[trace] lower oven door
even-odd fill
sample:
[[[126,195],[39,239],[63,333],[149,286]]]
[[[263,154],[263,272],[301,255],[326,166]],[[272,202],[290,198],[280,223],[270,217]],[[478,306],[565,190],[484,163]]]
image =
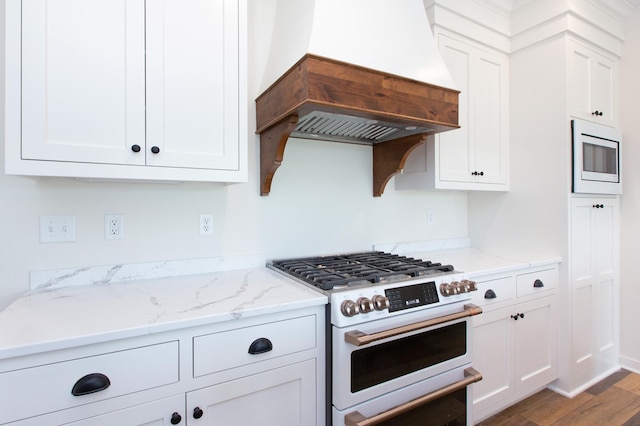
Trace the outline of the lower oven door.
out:
[[[470,365],[472,361],[471,326],[469,317],[483,311],[473,305],[459,306],[434,310],[425,320],[425,314],[418,312],[343,328],[332,327],[332,403],[340,410],[344,409],[442,373],[464,365]]]
[[[481,374],[472,368],[463,366],[423,381],[344,410],[338,410],[334,406],[332,416],[333,426],[452,426],[457,425],[472,426],[472,388],[471,384],[482,379]]]

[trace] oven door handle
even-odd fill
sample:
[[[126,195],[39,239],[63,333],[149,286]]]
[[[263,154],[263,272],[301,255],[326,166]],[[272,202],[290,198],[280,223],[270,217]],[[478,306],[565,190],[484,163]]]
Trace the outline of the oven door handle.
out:
[[[346,342],[356,346],[362,346],[379,340],[422,329],[445,323],[459,319],[480,314],[482,313],[482,308],[473,304],[466,304],[463,311],[431,319],[410,324],[387,330],[375,333],[369,334],[356,330],[346,332],[344,338]]]
[[[357,411],[346,414],[344,419],[346,426],[373,426],[389,420],[402,414],[410,411],[430,402],[469,386],[471,384],[482,380],[482,375],[476,370],[471,367],[467,367],[464,371],[465,378],[459,381],[439,389],[433,392],[410,401],[406,403],[392,408],[386,411],[367,418]]]

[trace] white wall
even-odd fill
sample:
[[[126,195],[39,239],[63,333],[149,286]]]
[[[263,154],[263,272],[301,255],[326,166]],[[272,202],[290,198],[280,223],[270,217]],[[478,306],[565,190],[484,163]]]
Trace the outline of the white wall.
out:
[[[200,183],[170,184],[152,184],[105,182],[87,182],[71,179],[10,176],[0,172],[0,309],[29,289],[29,272],[34,270],[261,253],[268,258],[301,256],[369,249],[375,243],[467,237],[467,197],[465,193],[449,193],[395,192],[392,179],[381,198],[372,198],[372,149],[366,146],[289,140],[283,163],[275,174],[270,197],[260,197],[258,182],[258,138],[255,134],[254,100],[261,82],[268,47],[270,22],[273,16],[273,0],[249,0],[250,21],[249,80],[250,113],[249,126],[249,183],[228,185]],[[73,243],[39,244],[38,224],[40,215],[75,215],[77,222],[77,241]],[[103,237],[103,215],[110,213],[125,214],[125,239],[121,241],[105,241]],[[215,233],[212,237],[199,236],[197,227],[199,213],[213,212]],[[435,223],[427,226],[426,213],[429,208],[435,210]],[[4,154],[0,154],[0,163],[4,165]]]
[[[626,33],[621,64],[621,115],[623,135],[623,194],[621,198],[621,309],[621,346],[620,351],[623,365],[640,372],[640,339],[638,339],[638,303],[640,299],[640,287],[638,279],[638,270],[640,231],[640,175],[637,168],[640,163],[640,105],[638,101],[640,94],[640,82],[638,78],[640,74],[640,10],[636,10],[625,24]]]

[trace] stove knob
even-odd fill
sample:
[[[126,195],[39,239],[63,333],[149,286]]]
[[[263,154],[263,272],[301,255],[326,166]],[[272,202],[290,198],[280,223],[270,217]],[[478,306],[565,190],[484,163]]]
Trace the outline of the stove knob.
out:
[[[443,283],[441,284],[440,285],[440,293],[445,297],[451,296],[453,293],[454,295],[452,285],[448,283]]]
[[[360,313],[360,310],[357,303],[352,301],[353,300],[346,300],[342,302],[341,307],[341,312],[343,315],[348,317],[352,317]]]
[[[360,297],[357,301],[357,305],[359,306],[360,312],[361,313],[368,313],[373,311],[374,307],[373,302],[369,299],[365,297]]]
[[[468,292],[477,291],[477,287],[476,282],[472,280],[465,279],[460,282],[464,285],[465,291],[463,292]]]
[[[374,295],[372,299],[372,302],[375,310],[380,311],[384,310],[389,308],[389,300],[387,297],[380,295]]]
[[[460,282],[456,281],[452,281],[450,284],[451,288],[451,293],[452,295],[456,295],[460,293],[461,291],[460,292],[461,287],[460,286]]]

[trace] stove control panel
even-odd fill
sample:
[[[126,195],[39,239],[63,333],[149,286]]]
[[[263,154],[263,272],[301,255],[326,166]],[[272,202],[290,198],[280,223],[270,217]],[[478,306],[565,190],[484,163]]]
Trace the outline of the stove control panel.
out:
[[[468,279],[464,279],[460,281],[453,281],[449,283],[440,283],[440,293],[443,297],[447,297],[464,293],[468,293],[473,291],[477,291],[477,287],[476,282]]]
[[[461,274],[455,275],[451,274],[433,278],[429,280],[419,279],[402,284],[392,283],[344,289],[330,293],[331,318],[332,324],[338,327],[344,327],[415,312],[424,311],[426,316],[427,310],[464,303],[471,299],[471,292],[478,290],[475,281],[470,280]]]

